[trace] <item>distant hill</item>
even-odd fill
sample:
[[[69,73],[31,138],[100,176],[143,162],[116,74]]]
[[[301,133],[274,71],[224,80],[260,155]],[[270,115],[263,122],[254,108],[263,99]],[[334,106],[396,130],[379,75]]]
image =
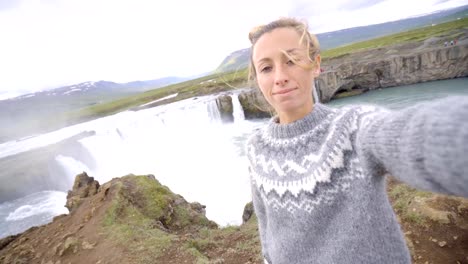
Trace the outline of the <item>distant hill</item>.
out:
[[[154,79],[156,80],[139,81],[135,81],[122,84],[121,85],[121,86],[124,90],[125,88],[130,89],[133,91],[135,91],[139,92],[153,89],[166,86],[172,84],[173,84],[191,79],[192,78],[172,77],[163,77],[165,78]]]
[[[468,16],[468,5],[465,6],[441,11],[421,16],[401,20],[366,26],[340,30],[326,33],[316,34],[321,46],[321,50],[325,50],[352,43],[396,33],[405,31],[425,26],[428,26],[463,18]],[[250,58],[250,48],[240,50],[236,51],[227,56],[216,70],[216,72],[227,72],[242,69],[248,66]]]
[[[239,50],[232,53],[225,58],[221,64],[216,70],[216,72],[228,72],[245,68],[248,66],[250,59],[250,48],[246,48],[246,49]]]
[[[186,78],[174,77],[166,77],[158,79],[143,81],[135,81],[127,83],[118,83],[106,81],[91,82],[87,82],[26,94],[16,97],[4,100],[0,100],[0,124],[2,124],[2,128],[0,132],[0,143],[9,140],[24,136],[30,135],[34,132],[42,130],[41,128],[47,120],[56,118],[63,113],[76,110],[93,105],[114,100],[134,94],[153,89],[165,86],[186,80]]]
[[[353,28],[319,34],[317,34],[322,50],[329,49],[348,44],[396,33],[406,31],[413,29],[442,23],[454,20],[458,18],[463,18],[468,16],[468,5],[462,7],[441,11],[427,15],[379,24]]]

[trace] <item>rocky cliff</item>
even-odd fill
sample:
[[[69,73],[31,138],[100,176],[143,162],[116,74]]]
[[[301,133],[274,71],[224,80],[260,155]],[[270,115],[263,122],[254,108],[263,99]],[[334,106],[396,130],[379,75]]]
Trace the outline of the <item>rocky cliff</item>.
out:
[[[322,102],[327,102],[340,92],[350,92],[354,90],[368,90],[412,84],[429,81],[448,79],[468,76],[468,39],[461,40],[457,45],[444,47],[437,39],[431,39],[427,41],[419,44],[413,43],[385,48],[381,48],[359,52],[358,53],[326,61],[322,65],[323,72],[316,80],[316,86],[320,92]]]

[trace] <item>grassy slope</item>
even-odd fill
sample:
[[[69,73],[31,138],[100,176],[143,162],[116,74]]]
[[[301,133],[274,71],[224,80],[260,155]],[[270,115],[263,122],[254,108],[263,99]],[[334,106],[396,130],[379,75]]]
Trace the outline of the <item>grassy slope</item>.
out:
[[[178,93],[178,96],[160,103],[167,103],[185,99],[191,97],[205,95],[238,88],[245,87],[247,76],[247,68],[241,70],[227,73],[215,74],[184,82],[149,91],[136,95],[82,109],[78,111],[68,113],[61,117],[68,124],[75,123],[115,113],[159,99],[172,94]],[[442,35],[448,32],[463,29],[468,27],[468,18],[462,19],[433,26],[421,28],[387,36],[348,45],[328,50],[322,51],[322,57],[324,60],[345,55],[357,51],[410,42],[416,42],[423,41],[429,38]],[[456,37],[456,34],[451,37]]]
[[[467,28],[468,26],[468,17],[463,19],[457,20],[441,24],[434,26],[430,26],[399,33],[386,36],[370,40],[355,43],[323,51],[322,54],[323,58],[332,58],[341,56],[362,50],[382,47],[410,42],[416,42],[423,41],[429,38],[445,35],[451,31]],[[461,33],[450,36],[454,38],[459,37]]]

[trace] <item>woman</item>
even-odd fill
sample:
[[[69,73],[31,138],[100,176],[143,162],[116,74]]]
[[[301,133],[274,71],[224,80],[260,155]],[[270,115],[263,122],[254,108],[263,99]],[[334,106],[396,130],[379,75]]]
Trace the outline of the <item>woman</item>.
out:
[[[468,196],[468,100],[464,97],[447,99],[419,105],[396,112],[369,106],[349,107],[334,109],[313,101],[312,94],[313,81],[320,73],[320,59],[318,41],[308,32],[307,25],[293,19],[281,19],[257,28],[248,35],[252,44],[251,69],[250,74],[268,103],[273,107],[277,114],[264,128],[255,132],[247,141],[247,153],[250,163],[249,169],[251,176],[254,207],[257,215],[263,255],[266,263],[274,264],[287,263],[411,263],[410,256],[401,231],[386,194],[384,172],[388,171],[397,178],[415,187],[455,195]]]

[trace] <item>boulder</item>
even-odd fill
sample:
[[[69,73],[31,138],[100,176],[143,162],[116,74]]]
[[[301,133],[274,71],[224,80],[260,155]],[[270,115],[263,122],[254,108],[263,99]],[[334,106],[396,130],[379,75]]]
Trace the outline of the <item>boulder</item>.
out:
[[[76,176],[72,190],[68,192],[67,197],[67,201],[65,206],[71,212],[79,206],[83,199],[96,194],[98,191],[100,186],[98,181],[94,180],[94,178],[88,176],[86,172],[84,172]]]
[[[245,205],[242,217],[243,221],[244,224],[250,220],[255,213],[254,211],[253,202],[250,202]]]

